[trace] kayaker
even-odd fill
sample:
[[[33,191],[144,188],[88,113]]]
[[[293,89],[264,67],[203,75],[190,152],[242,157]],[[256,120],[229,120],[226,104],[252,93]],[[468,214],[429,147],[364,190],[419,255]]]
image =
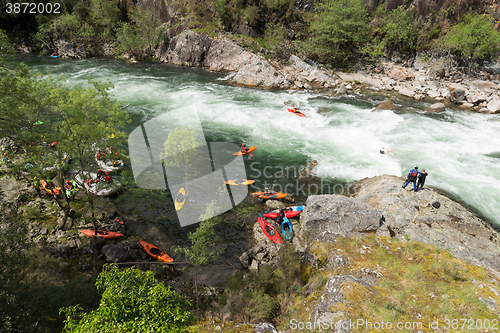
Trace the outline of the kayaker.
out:
[[[182,202],[187,196],[187,193],[183,195],[183,194],[179,192],[176,197],[176,201],[178,202]]]
[[[109,172],[107,172],[105,177],[104,178],[105,182],[110,183],[113,181],[113,180]]]
[[[276,219],[275,224],[279,227],[284,220],[285,216],[284,208],[281,208],[278,212],[276,216]]]
[[[242,142],[241,151],[243,153],[247,153],[249,149],[245,147],[247,146],[243,143]]]
[[[414,191],[417,191],[416,183],[417,179],[420,175],[420,173],[418,170],[418,166],[415,166],[415,168],[409,171],[406,182],[402,187],[403,189],[411,182],[413,183]]]
[[[41,196],[40,189],[40,182],[36,176],[32,179],[34,180],[33,184],[35,188],[35,189],[37,192],[38,196]]]
[[[426,173],[425,169],[422,169],[422,171],[418,180],[417,186],[417,190],[416,191],[422,190],[425,183],[425,180],[428,174],[429,173]]]
[[[57,57],[58,56],[58,52],[56,48],[52,54],[53,57]]]
[[[293,113],[299,113],[298,109],[296,108],[291,109],[293,110]]]
[[[102,169],[98,169],[97,172],[96,180],[98,181],[101,180],[105,180],[104,177],[104,171]]]
[[[384,147],[383,146],[380,150],[380,154],[386,154],[391,152],[391,151],[387,149]]]
[[[236,184],[240,184],[244,182],[244,180],[241,180],[239,177],[239,172],[236,176],[235,182]]]

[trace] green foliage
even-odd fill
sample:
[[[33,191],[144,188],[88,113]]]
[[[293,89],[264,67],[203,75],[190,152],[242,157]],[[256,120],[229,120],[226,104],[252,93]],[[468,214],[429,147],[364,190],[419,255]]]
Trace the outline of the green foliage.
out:
[[[257,28],[261,22],[262,18],[261,17],[261,10],[259,6],[255,5],[251,5],[251,6],[246,7],[244,11],[244,19],[248,21],[249,25],[255,28]]]
[[[310,29],[312,36],[311,50],[318,55],[323,61],[333,63],[341,63],[346,60],[345,57],[349,55],[354,48],[366,41],[368,28],[366,9],[361,0],[327,0],[326,2],[319,5],[322,11],[311,25]]]
[[[167,139],[164,143],[165,150],[160,157],[163,161],[163,164],[167,167],[172,166],[181,169],[184,174],[184,181],[186,182],[190,179],[197,176],[198,172],[197,168],[195,166],[200,159],[200,144],[196,136],[196,131],[189,129],[186,125],[185,129],[177,128],[170,132],[169,133]]]
[[[366,61],[373,62],[375,61],[385,54],[386,43],[384,39],[382,42],[377,38],[379,37],[375,37],[372,41],[365,44],[360,50],[363,55],[364,55]]]
[[[165,29],[161,26],[161,22],[158,15],[152,6],[147,9],[142,9],[138,7],[135,9],[130,11],[129,14],[132,23],[124,22],[120,22],[116,31],[115,43],[120,51],[128,53],[134,56],[143,56],[151,54],[154,46],[160,42],[164,35]]]
[[[451,28],[448,34],[442,38],[442,43],[440,43],[440,49],[444,51],[448,51],[457,55],[466,60],[472,60],[483,59],[486,57],[492,56],[500,49],[500,34],[494,30],[492,25],[493,19],[490,17],[471,13],[466,15],[460,23]]]
[[[60,311],[66,315],[64,332],[90,332],[94,331],[107,332],[153,332],[157,333],[186,332],[186,328],[192,318],[187,309],[189,302],[184,301],[180,295],[162,283],[157,283],[152,271],[143,272],[134,268],[128,268],[124,270],[119,270],[116,265],[105,265],[96,282],[96,287],[103,293],[99,308],[89,313],[81,313],[78,306],[64,308]]]
[[[415,39],[416,39],[413,26],[411,22],[411,13],[403,8],[403,6],[399,6],[388,14],[385,24],[385,36],[384,41],[387,46],[400,49],[402,51],[410,51],[415,49]]]

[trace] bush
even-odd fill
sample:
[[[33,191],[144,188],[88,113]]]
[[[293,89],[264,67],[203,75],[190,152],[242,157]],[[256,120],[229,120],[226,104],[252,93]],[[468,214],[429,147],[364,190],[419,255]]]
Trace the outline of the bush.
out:
[[[400,6],[393,10],[388,14],[385,26],[385,39],[387,46],[392,46],[393,49],[396,48],[400,49],[402,51],[410,51],[415,49],[415,36],[413,27],[411,20],[410,12],[405,10]]]
[[[494,30],[492,25],[493,19],[489,16],[484,16],[477,14],[467,14],[461,22],[450,29],[449,33],[441,39],[441,43],[438,43],[441,50],[453,53],[467,61],[482,59],[494,55],[498,52],[500,45],[500,34]]]
[[[103,293],[99,308],[89,313],[82,313],[78,306],[62,308],[61,312],[66,314],[64,332],[153,332],[157,333],[184,332],[191,319],[191,315],[186,308],[190,304],[184,301],[180,295],[163,284],[156,282],[153,272],[149,271],[144,272],[134,268],[130,268],[120,271],[116,265],[105,265],[103,271],[98,277],[96,284],[99,291]]]
[[[311,25],[310,30],[312,37],[311,50],[321,58],[323,62],[338,63],[342,64],[355,48],[367,40],[367,33],[369,29],[367,22],[367,14],[366,9],[361,0],[328,0],[319,6],[322,10]]]

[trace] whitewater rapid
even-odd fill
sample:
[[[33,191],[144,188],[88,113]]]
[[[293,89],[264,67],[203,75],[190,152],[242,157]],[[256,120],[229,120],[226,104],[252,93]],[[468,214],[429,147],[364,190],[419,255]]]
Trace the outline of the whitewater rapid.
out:
[[[247,159],[247,178],[256,177],[255,190],[269,178],[279,178],[269,181],[282,184],[296,180],[288,175],[281,176],[278,172],[285,168],[300,170],[314,159],[318,161],[317,174],[323,179],[337,183],[349,183],[363,178],[386,174],[406,177],[407,172],[417,165],[428,172],[426,184],[443,190],[484,216],[496,225],[500,227],[500,116],[476,113],[448,108],[442,114],[426,114],[423,110],[433,102],[410,102],[396,101],[398,111],[372,111],[386,97],[354,95],[338,98],[305,92],[271,91],[229,86],[223,81],[224,76],[199,69],[178,68],[154,63],[131,65],[115,60],[51,61],[44,59],[27,61],[31,68],[65,75],[69,85],[85,85],[88,74],[99,80],[108,80],[115,85],[111,92],[132,116],[131,131],[142,123],[166,112],[172,112],[172,125],[189,126],[192,120],[184,116],[187,110],[197,110],[207,141],[226,141],[258,147],[253,156]],[[285,103],[297,106],[306,116],[302,118],[286,111]],[[390,149],[392,154],[380,155],[381,146]],[[268,165],[267,175],[256,174]]]

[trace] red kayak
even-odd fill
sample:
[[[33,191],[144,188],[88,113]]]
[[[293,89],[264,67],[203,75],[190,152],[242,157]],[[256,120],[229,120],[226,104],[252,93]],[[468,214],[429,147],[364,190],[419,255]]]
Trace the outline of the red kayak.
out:
[[[123,236],[123,234],[118,232],[114,232],[102,230],[98,230],[97,233],[97,237],[102,237],[106,239],[114,239]],[[80,230],[83,234],[88,236],[93,238],[95,233],[94,230],[88,230],[82,229],[84,230]]]
[[[284,213],[285,211],[285,217],[290,218],[294,217],[301,213],[301,210],[302,212],[304,206],[300,205],[302,206],[286,207]],[[279,210],[276,210],[263,214],[264,217],[275,219],[277,215],[278,211]]]
[[[300,117],[304,117],[306,115],[300,112],[296,110],[298,109],[292,109],[288,108],[287,110],[292,113],[294,113]]]
[[[264,233],[269,239],[275,243],[283,243],[280,236],[279,235],[275,228],[264,219],[261,217],[259,217],[258,221],[261,228]]]

